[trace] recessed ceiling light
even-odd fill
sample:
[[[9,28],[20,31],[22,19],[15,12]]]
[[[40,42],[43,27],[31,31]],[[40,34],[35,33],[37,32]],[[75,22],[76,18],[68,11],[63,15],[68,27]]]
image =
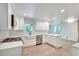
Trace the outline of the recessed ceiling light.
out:
[[[63,13],[63,12],[66,10],[62,9],[59,11]]]

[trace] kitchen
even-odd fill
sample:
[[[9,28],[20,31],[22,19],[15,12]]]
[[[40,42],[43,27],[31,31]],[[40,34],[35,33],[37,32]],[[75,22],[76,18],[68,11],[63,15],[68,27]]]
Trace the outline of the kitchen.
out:
[[[65,19],[69,16],[72,18],[74,18],[71,15],[74,15],[75,10],[71,11],[71,7],[73,9],[78,7],[74,7],[78,4],[67,4],[69,5],[65,4],[31,4],[32,3],[27,4],[19,3],[20,4],[16,3],[12,3],[6,4],[8,3],[2,3],[4,4],[0,4],[0,16],[1,14],[0,19],[0,55],[7,55],[22,56],[23,54],[22,50],[23,48],[27,48],[33,46],[38,46],[42,44],[46,44],[54,46],[56,48],[60,48],[64,45],[68,45],[68,44],[75,46],[72,44],[75,44],[78,45],[78,47],[76,46],[78,49],[79,47],[79,46],[78,43],[77,44],[75,43],[79,41],[78,40],[78,22],[76,21],[71,23],[67,23],[67,21],[62,20],[61,22],[61,19]],[[70,15],[67,11],[65,12],[65,9],[64,11],[65,7],[63,7],[66,6],[70,13]],[[65,5],[63,6],[61,5]],[[67,16],[65,15],[69,15]],[[76,17],[78,17],[77,15]],[[55,26],[55,30],[54,28]],[[78,50],[79,52],[79,49]],[[67,14],[66,13],[67,12]]]

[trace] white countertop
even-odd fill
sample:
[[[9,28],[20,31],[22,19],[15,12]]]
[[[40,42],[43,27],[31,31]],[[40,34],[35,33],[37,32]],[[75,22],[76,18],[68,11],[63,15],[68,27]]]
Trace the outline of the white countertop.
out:
[[[62,35],[54,34],[48,34],[46,35],[53,36],[60,36]]]
[[[34,37],[36,35],[19,35],[15,36],[10,36],[7,38],[11,38],[22,37],[26,37],[24,36],[29,37]]]
[[[13,35],[12,36],[8,36],[7,38],[11,38],[20,37],[26,37],[24,36],[29,37],[33,37],[37,35],[15,35],[17,36]],[[61,37],[61,35],[55,34],[47,34],[44,36],[52,36]],[[41,35],[42,35],[42,34],[41,33]]]
[[[23,45],[22,41],[14,41],[16,42],[12,42],[0,43],[0,50],[8,49],[11,48],[18,47],[22,47]]]
[[[76,43],[72,45],[73,47],[78,48],[79,48],[79,43]]]

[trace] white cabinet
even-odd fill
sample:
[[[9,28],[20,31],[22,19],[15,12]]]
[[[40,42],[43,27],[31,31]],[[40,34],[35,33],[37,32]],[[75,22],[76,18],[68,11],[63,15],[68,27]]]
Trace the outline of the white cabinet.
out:
[[[0,3],[0,29],[3,28],[8,28],[8,4],[6,3]]]
[[[22,47],[16,47],[12,48],[3,50],[0,50],[0,56],[22,56]]]
[[[43,35],[43,43],[47,43],[50,39],[51,40],[50,36],[46,35]]]
[[[47,43],[56,47],[57,47],[57,48],[62,46],[63,45],[62,40],[63,39],[59,36],[48,35],[44,35],[46,36],[43,36],[43,43],[47,42]]]
[[[40,21],[42,22],[36,22],[35,27],[36,30],[48,30],[49,28],[49,23],[48,22],[44,22]]]
[[[22,37],[23,43],[24,43],[24,47],[27,47],[36,45],[36,37],[34,36],[24,36],[26,37]]]
[[[60,37],[53,36],[52,38],[48,40],[48,43],[56,47],[61,47],[62,45],[62,43],[60,42],[62,42]]]
[[[71,46],[73,46],[72,51],[72,55],[75,56],[79,56],[79,43],[76,43]]]
[[[4,40],[3,39],[7,38],[9,36],[8,23],[8,3],[0,3],[0,42]]]
[[[12,42],[2,43],[0,45],[0,56],[22,56],[22,47],[23,45],[21,41],[14,41],[16,42]]]

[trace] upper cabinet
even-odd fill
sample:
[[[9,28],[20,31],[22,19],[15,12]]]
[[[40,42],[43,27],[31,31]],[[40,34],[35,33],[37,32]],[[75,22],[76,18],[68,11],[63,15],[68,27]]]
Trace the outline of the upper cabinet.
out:
[[[0,29],[8,28],[8,4],[6,3],[0,3]]]
[[[49,30],[49,23],[48,22],[44,22],[40,21],[41,22],[36,22],[35,26],[35,30]]]

